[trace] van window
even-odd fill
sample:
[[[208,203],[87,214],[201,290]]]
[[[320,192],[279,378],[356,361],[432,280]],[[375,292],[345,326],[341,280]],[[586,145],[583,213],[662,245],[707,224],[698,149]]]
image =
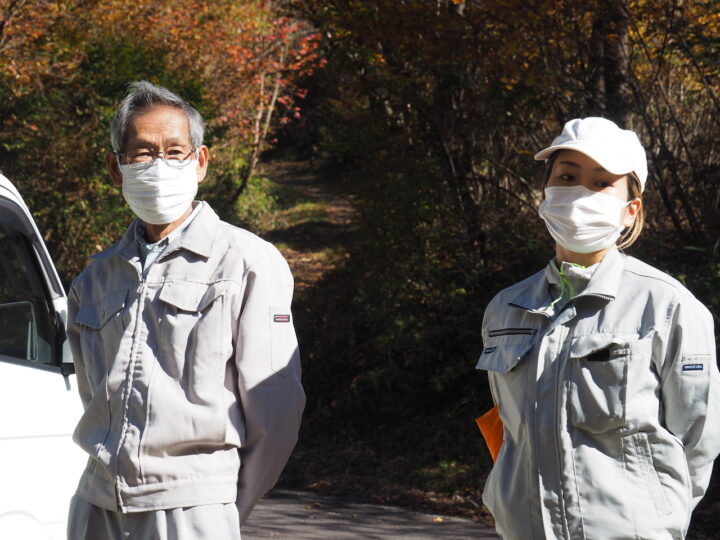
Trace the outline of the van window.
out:
[[[4,356],[33,363],[49,363],[53,361],[51,344],[55,336],[54,319],[54,311],[48,303],[46,289],[36,253],[29,239],[14,223],[16,217],[3,212],[0,216],[0,357]]]

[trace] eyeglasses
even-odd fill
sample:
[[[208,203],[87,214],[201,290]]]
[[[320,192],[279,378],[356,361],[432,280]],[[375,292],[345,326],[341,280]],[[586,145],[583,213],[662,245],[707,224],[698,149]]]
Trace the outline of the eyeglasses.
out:
[[[161,158],[166,165],[173,168],[182,168],[189,164],[193,153],[198,149],[187,145],[172,145],[159,152],[153,149],[143,148],[134,149],[126,153],[116,152],[115,153],[120,164],[128,165],[132,170],[144,170],[151,167],[155,163],[156,159]]]

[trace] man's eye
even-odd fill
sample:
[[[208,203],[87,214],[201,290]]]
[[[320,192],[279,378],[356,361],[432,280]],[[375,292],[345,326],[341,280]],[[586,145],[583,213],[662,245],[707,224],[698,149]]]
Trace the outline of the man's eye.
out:
[[[152,153],[148,150],[138,150],[130,152],[130,156],[133,158],[150,157],[152,157]]]
[[[192,148],[185,146],[171,146],[165,149],[165,157],[172,159],[184,159],[192,150]]]

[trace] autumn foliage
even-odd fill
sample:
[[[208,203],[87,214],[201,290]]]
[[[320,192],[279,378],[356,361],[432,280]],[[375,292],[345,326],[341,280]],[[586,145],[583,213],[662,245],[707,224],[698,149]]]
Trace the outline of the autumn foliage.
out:
[[[181,2],[174,0],[127,2],[116,0],[2,0],[0,7],[0,168],[16,182],[28,198],[66,279],[84,267],[87,255],[100,249],[116,238],[130,218],[116,191],[108,187],[102,167],[102,155],[109,147],[107,131],[113,108],[123,95],[128,82],[143,78],[171,87],[197,105],[207,118],[214,160],[215,183],[210,185],[206,197],[222,197],[221,204],[231,210],[254,172],[260,154],[270,140],[273,128],[301,114],[296,100],[306,94],[299,81],[323,65],[318,53],[318,34],[306,23],[291,17],[269,1],[201,1]]]
[[[686,245],[711,246],[720,227],[716,177],[711,173],[719,142],[711,135],[717,131],[720,114],[718,88],[718,10],[714,2],[674,2],[665,0],[549,1],[524,2],[520,0],[428,2],[384,0],[361,2],[342,0],[303,0],[301,12],[331,37],[331,51],[362,76],[348,76],[338,98],[363,99],[379,120],[404,132],[405,140],[421,141],[440,167],[438,178],[455,200],[471,235],[480,233],[479,210],[501,192],[533,207],[537,193],[533,180],[534,163],[526,157],[552,139],[567,118],[601,114],[639,132],[648,152],[653,197],[657,196],[659,207],[649,221],[668,223]]]

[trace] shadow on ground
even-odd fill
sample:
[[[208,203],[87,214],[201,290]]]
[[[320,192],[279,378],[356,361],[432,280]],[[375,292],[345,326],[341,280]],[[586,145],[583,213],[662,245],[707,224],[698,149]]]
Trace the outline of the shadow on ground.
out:
[[[352,239],[353,232],[348,230],[345,224],[332,223],[326,220],[320,221],[311,221],[273,230],[264,234],[263,238],[275,244],[284,244],[300,252],[307,253],[315,252],[330,248],[336,248],[346,245]]]

